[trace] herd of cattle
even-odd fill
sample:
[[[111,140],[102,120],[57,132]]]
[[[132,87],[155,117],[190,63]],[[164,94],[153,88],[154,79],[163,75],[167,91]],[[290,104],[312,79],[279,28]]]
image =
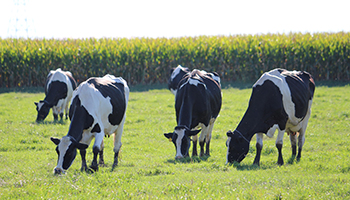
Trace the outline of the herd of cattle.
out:
[[[122,78],[107,74],[103,77],[93,77],[81,83],[78,87],[71,73],[58,69],[48,74],[45,86],[45,99],[35,104],[38,112],[36,122],[44,120],[52,107],[54,119],[58,121],[58,114],[62,121],[64,110],[67,119],[68,114],[71,121],[67,135],[61,138],[50,138],[55,145],[58,156],[57,165],[54,169],[55,174],[65,173],[75,159],[77,149],[79,149],[82,160],[81,170],[92,170],[97,171],[99,164],[104,164],[103,153],[104,146],[103,141],[105,136],[114,135],[114,161],[112,171],[118,164],[118,155],[122,144],[121,140],[129,94],[129,89],[126,81]],[[278,164],[283,166],[282,148],[284,132],[289,134],[292,147],[292,156],[299,160],[305,139],[305,133],[310,115],[313,96],[315,88],[315,84],[311,75],[304,71],[289,71],[282,69],[275,69],[263,74],[253,87],[247,110],[235,130],[227,132],[227,163],[240,162],[244,159],[249,150],[250,139],[256,134],[256,146],[257,152],[253,163],[259,165],[261,152],[263,145],[263,134],[272,137],[278,128],[278,134],[275,145],[278,150]],[[176,152],[175,160],[189,156],[189,150],[192,142],[192,156],[197,156],[197,144],[199,131],[200,156],[210,155],[210,143],[213,127],[222,105],[222,98],[220,78],[218,74],[195,69],[191,71],[179,65],[172,70],[168,83],[169,90],[175,95],[176,126],[172,132],[163,135],[175,144]],[[89,169],[86,163],[86,149],[91,142],[95,138],[93,148],[93,160]]]

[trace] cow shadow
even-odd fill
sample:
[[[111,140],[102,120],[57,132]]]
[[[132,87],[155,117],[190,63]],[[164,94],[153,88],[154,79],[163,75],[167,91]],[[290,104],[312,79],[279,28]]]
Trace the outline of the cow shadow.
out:
[[[66,120],[55,120],[51,121],[43,121],[37,122],[35,121],[31,123],[33,124],[48,125],[57,125],[55,124],[66,125],[68,123],[70,123],[70,121]]]
[[[296,164],[301,160],[296,159],[296,156],[290,156],[292,157],[288,158],[287,162],[284,163],[284,165],[278,165],[277,163],[271,164],[265,164],[261,165],[253,164],[246,163],[248,164],[243,164],[236,162],[229,164],[227,164],[227,165],[235,168],[240,171],[249,171],[260,170],[264,170],[276,168],[281,167],[287,165],[291,165]]]
[[[203,157],[198,156],[194,156],[192,157],[188,157],[180,159],[169,159],[165,162],[167,163],[171,163],[173,164],[180,163],[199,163],[205,161],[207,161],[210,156],[201,156]]]

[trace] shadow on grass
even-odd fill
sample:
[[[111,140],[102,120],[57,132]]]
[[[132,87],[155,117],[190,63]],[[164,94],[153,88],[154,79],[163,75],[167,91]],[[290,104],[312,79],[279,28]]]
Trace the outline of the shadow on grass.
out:
[[[240,171],[245,171],[260,170],[264,170],[280,167],[282,167],[276,163],[272,165],[260,165],[260,166],[256,164],[241,164],[237,162],[233,162],[235,163],[228,164],[228,166],[233,167]],[[295,160],[296,156],[291,156],[284,165],[292,165],[299,162],[301,160],[296,159]]]
[[[37,121],[32,122],[32,124],[49,125],[51,125],[54,124],[52,125],[59,124],[64,125],[68,123],[69,123],[71,122],[67,119],[68,120],[62,120],[46,121],[35,122]]]
[[[180,159],[169,159],[165,162],[174,164],[179,163],[199,163],[203,161],[207,161],[210,156],[206,156],[198,157],[200,156],[196,156],[192,157],[188,157]]]

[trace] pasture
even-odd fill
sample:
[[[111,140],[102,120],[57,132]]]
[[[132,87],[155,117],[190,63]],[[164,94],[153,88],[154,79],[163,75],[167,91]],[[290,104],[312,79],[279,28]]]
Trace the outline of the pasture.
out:
[[[350,199],[350,85],[333,86],[317,84],[301,162],[290,162],[291,150],[289,138],[285,133],[283,149],[284,166],[277,166],[277,150],[275,146],[276,135],[272,138],[265,137],[260,166],[252,165],[255,154],[255,136],[251,141],[249,154],[240,164],[226,165],[226,132],[235,128],[246,110],[251,92],[250,86],[225,86],[223,90],[223,105],[213,130],[210,157],[188,159],[182,162],[175,161],[175,146],[165,138],[163,133],[172,132],[175,125],[174,96],[162,85],[150,90],[146,86],[132,87],[130,95],[123,135],[119,166],[111,173],[111,167],[113,163],[113,138],[105,138],[105,157],[106,167],[101,167],[97,173],[80,172],[81,160],[79,153],[71,167],[66,174],[57,176],[53,174],[53,169],[56,165],[57,157],[55,146],[50,140],[50,136],[61,137],[67,134],[70,121],[53,122],[52,111],[43,124],[35,124],[36,112],[33,102],[44,99],[43,88],[32,88],[13,91],[0,91],[0,199],[158,199],[329,199]],[[89,165],[92,159],[91,145],[87,150],[87,160]]]

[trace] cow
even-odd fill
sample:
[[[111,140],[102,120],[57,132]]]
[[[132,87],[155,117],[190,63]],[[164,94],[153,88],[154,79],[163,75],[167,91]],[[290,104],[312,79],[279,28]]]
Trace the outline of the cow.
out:
[[[292,149],[292,159],[300,160],[302,150],[305,140],[305,133],[311,112],[311,107],[315,88],[315,84],[313,78],[308,72],[302,71],[288,71],[284,69],[275,69],[263,74],[253,86],[252,93],[249,101],[249,105],[239,124],[233,132],[231,130],[227,132],[228,139],[226,143],[227,149],[227,163],[240,162],[244,159],[249,150],[250,141],[254,134],[256,134],[256,146],[257,152],[253,164],[260,165],[260,158],[263,145],[263,135],[265,134],[269,137],[273,137],[276,129],[278,129],[278,135],[275,144],[278,151],[278,165],[283,165],[282,149],[284,132],[289,133]],[[296,156],[296,149],[298,139],[298,155]]]
[[[85,157],[87,148],[94,137],[95,139],[93,148],[93,160],[90,166],[92,170],[97,171],[98,167],[97,158],[99,153],[99,164],[104,164],[103,155],[103,140],[104,136],[111,136],[114,132],[114,161],[112,171],[118,164],[118,155],[122,144],[121,140],[126,114],[125,116],[129,95],[129,89],[126,81],[120,77],[117,78],[108,74],[103,77],[93,77],[80,84],[78,88],[74,92],[69,112],[69,116],[71,120],[70,126],[67,135],[60,139],[51,137],[51,141],[57,146],[56,151],[58,155],[57,165],[54,169],[54,174],[59,174],[64,173],[72,164],[76,156],[76,149],[79,149],[82,160],[82,165],[81,170],[90,171],[87,166]]]
[[[176,150],[176,154],[175,159],[180,159],[189,156],[190,141],[191,135],[193,144],[192,156],[197,156],[197,142],[198,138],[197,134],[201,131],[200,138],[199,136],[200,152],[200,156],[210,156],[209,148],[211,137],[211,133],[216,119],[220,111],[222,102],[221,89],[220,85],[212,78],[202,71],[194,70],[185,76],[179,83],[178,91],[175,96],[175,105],[177,125],[172,133],[164,133],[164,136],[174,143]],[[206,144],[206,149],[204,153],[204,144]],[[201,130],[197,129],[201,127]]]
[[[187,68],[183,67],[180,65],[179,65],[175,68],[171,69],[171,75],[168,81],[168,88],[175,96],[177,91],[179,83],[184,76],[189,74],[191,71]],[[203,70],[201,70],[201,72],[209,76],[215,80],[220,86],[221,84],[219,75],[215,72],[209,73]]]
[[[62,121],[63,116],[63,112],[65,111],[66,120],[68,117],[68,108],[70,100],[71,100],[73,91],[77,86],[76,82],[72,75],[70,71],[63,71],[59,68],[56,70],[51,70],[48,75],[45,85],[45,99],[38,102],[34,102],[37,112],[38,112],[36,122],[43,121],[49,113],[51,107],[52,109],[55,122],[58,120],[58,113]]]

